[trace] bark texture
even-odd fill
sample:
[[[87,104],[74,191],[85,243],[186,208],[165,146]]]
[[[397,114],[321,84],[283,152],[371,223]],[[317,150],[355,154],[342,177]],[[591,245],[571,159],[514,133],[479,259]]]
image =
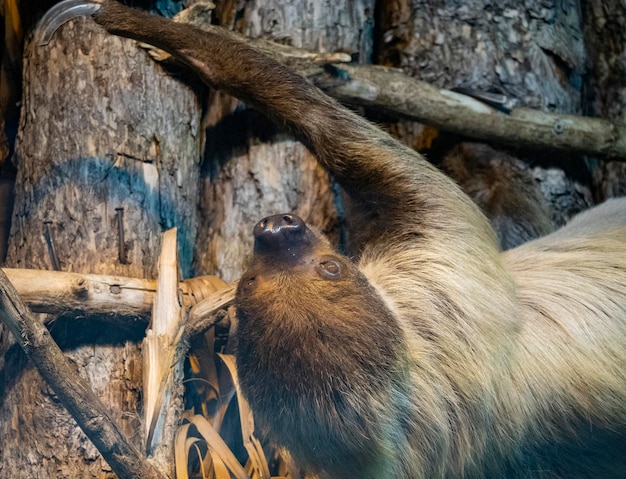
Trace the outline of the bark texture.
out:
[[[220,93],[212,92],[208,100],[206,164],[204,169],[200,210],[204,211],[195,256],[196,274],[215,274],[227,281],[237,279],[242,272],[247,255],[252,249],[252,228],[263,216],[286,212],[293,212],[338,240],[338,222],[332,183],[310,153],[299,143],[279,131],[257,112],[247,109],[237,101]],[[371,58],[374,0],[349,0],[331,1],[299,0],[292,2],[269,1],[240,2],[216,2],[215,18],[218,24],[253,37],[260,37],[317,51],[346,51],[365,61]]]
[[[89,19],[83,18],[64,26],[45,49],[28,45],[25,56],[23,108],[16,152],[17,177],[15,206],[6,266],[51,269],[54,262],[63,271],[145,277],[155,276],[162,230],[178,226],[182,275],[188,275],[196,232],[196,204],[201,138],[198,134],[202,111],[194,92],[155,63],[134,42],[107,35]],[[109,478],[113,473],[29,364],[6,330],[1,333],[0,366],[0,434],[4,439],[0,454],[0,478]],[[140,419],[141,360],[138,345],[126,339],[142,337],[142,328],[120,334],[119,329],[103,324],[66,323],[61,317],[50,328],[53,335],[107,407],[133,445],[142,450]]]
[[[12,172],[6,172],[2,171],[0,166],[0,265],[4,260],[7,250],[13,204],[13,191],[15,180],[15,174]],[[0,142],[2,141],[0,132]]]
[[[51,337],[50,332],[31,313],[3,271],[0,269],[0,317],[5,325],[11,330],[28,357],[65,407],[106,460],[113,470],[121,477],[131,479],[168,479],[165,475],[159,473],[129,441],[111,417],[108,409],[95,394],[88,383],[79,375],[72,364]]]
[[[410,74],[441,88],[463,87],[483,91],[497,91],[516,98],[519,106],[526,106],[550,112],[579,114],[582,108],[581,101],[582,78],[585,71],[586,53],[583,39],[581,9],[578,0],[552,0],[545,2],[528,2],[477,0],[467,1],[396,0],[381,3],[377,12],[378,30],[378,61],[389,66],[400,67]],[[551,208],[555,225],[562,225],[570,216],[592,204],[591,193],[583,181],[577,181],[586,171],[580,160],[574,173],[564,171],[552,154],[548,161],[541,154],[517,154],[535,167],[535,177]],[[399,126],[390,126],[393,133],[416,149],[428,148],[437,134],[419,125],[403,123]],[[444,137],[442,143],[455,141]]]
[[[585,25],[585,38],[589,52],[590,71],[586,105],[588,114],[612,120],[622,124],[626,123],[626,57],[626,4],[617,0],[589,0],[584,3],[587,21]],[[612,197],[626,195],[626,165],[615,162],[601,162],[595,170],[596,196],[599,201]]]
[[[382,2],[381,28],[383,33],[380,61],[398,65],[414,76],[442,88],[467,87],[486,90],[496,88],[515,97],[525,106],[568,113],[580,112],[580,88],[585,59],[580,7],[577,0],[553,0],[545,2],[529,2],[477,0],[468,1],[456,0],[397,0],[392,2]]]

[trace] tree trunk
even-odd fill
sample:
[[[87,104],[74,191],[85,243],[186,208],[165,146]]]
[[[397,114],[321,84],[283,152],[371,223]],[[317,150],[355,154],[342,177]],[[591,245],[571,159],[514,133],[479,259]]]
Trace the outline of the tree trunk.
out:
[[[199,131],[201,108],[193,90],[166,72],[131,41],[107,35],[87,17],[61,27],[48,47],[27,46],[25,57],[23,106],[16,152],[17,177],[14,212],[6,266],[121,275],[133,277],[155,277],[161,232],[177,225],[179,233],[179,255],[184,277],[189,275],[196,232],[196,207],[201,141]],[[0,434],[4,440],[0,452],[0,476],[4,478],[105,478],[115,476],[26,360],[7,330],[2,329],[0,351]],[[122,429],[139,450],[144,450],[140,424],[141,358],[137,340],[144,336],[143,329],[125,331],[103,324],[66,322],[60,317],[51,327],[53,336],[109,408]]]
[[[238,278],[252,249],[252,229],[255,223],[265,216],[285,212],[294,212],[329,235],[334,241],[339,241],[334,189],[326,173],[304,147],[289,136],[279,131],[258,112],[243,108],[238,101],[219,93],[212,92],[209,100],[206,135],[207,139],[201,201],[202,216],[196,251],[196,274],[215,274],[228,281]],[[374,0],[299,0],[291,2],[265,0],[240,4],[227,1],[217,2],[215,16],[218,24],[234,29],[251,37],[261,37],[316,51],[348,51],[363,61],[369,63],[371,55]]]
[[[585,27],[585,34],[590,62],[590,71],[586,102],[587,114],[613,120],[620,123],[626,122],[626,66],[626,7],[623,2],[612,0],[590,0],[585,3],[587,21]],[[626,164],[615,162],[603,162],[598,164],[595,177],[597,200],[602,201],[610,197],[622,196],[626,195]]]
[[[552,112],[580,114],[582,81],[586,59],[583,41],[580,5],[577,0],[554,0],[546,2],[527,2],[479,0],[466,1],[396,0],[392,2],[380,2],[376,17],[379,28],[377,58],[380,63],[401,68],[409,74],[441,88],[463,87],[485,92],[496,91],[517,99],[517,105],[530,107]],[[560,226],[573,214],[591,205],[591,194],[585,182],[586,167],[582,161],[545,155],[520,151],[514,153],[534,167],[534,176],[552,208],[552,220]],[[413,123],[391,124],[391,132],[415,149],[426,150],[435,145],[428,157],[435,161],[440,150],[459,140]]]

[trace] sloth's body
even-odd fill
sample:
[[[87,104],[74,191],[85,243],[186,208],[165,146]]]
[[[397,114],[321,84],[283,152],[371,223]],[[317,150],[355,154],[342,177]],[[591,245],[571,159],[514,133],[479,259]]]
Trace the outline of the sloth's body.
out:
[[[251,103],[296,134],[337,179],[351,198],[352,235],[361,245],[356,263],[334,252],[326,240],[290,215],[269,218],[255,227],[256,250],[237,294],[239,322],[237,360],[241,384],[258,423],[276,444],[289,450],[299,468],[312,478],[523,478],[626,477],[626,201],[613,201],[585,214],[557,232],[501,255],[492,227],[471,200],[451,181],[415,153],[332,100],[296,74],[225,33],[201,31],[106,2],[95,19],[111,32],[158,46],[192,67],[206,82]]]

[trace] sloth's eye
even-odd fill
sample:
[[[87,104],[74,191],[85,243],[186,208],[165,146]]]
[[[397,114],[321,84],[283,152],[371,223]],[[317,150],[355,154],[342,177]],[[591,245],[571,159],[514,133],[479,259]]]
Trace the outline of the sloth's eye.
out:
[[[333,259],[325,259],[319,263],[318,268],[317,268],[321,276],[330,279],[341,279],[343,272],[343,266],[340,262]]]
[[[255,288],[256,284],[256,277],[254,276],[248,276],[250,277],[243,278],[241,279],[240,284],[243,292],[249,293]]]

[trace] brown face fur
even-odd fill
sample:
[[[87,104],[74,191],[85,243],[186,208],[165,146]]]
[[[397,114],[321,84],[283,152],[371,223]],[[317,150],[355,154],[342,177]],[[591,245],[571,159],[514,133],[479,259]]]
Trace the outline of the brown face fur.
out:
[[[332,250],[327,240],[318,233],[306,227],[305,234],[270,251],[260,252],[258,246],[248,269],[240,281],[237,293],[238,319],[238,336],[246,339],[239,342],[237,350],[239,376],[258,423],[277,444],[288,447],[295,460],[305,464],[313,449],[323,466],[349,474],[357,473],[353,464],[360,463],[373,471],[384,466],[383,453],[374,446],[363,448],[361,437],[380,436],[375,422],[367,418],[384,414],[385,405],[378,400],[368,408],[357,411],[352,403],[354,395],[376,395],[383,391],[400,390],[407,379],[402,347],[402,332],[382,300],[353,262]],[[279,427],[274,422],[276,416],[282,417]]]

